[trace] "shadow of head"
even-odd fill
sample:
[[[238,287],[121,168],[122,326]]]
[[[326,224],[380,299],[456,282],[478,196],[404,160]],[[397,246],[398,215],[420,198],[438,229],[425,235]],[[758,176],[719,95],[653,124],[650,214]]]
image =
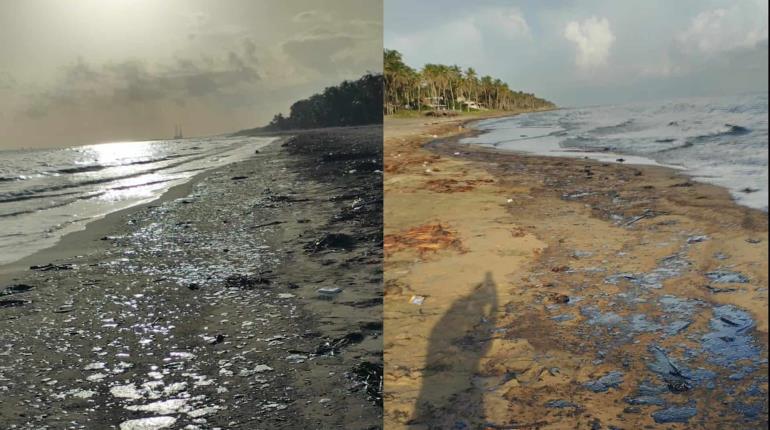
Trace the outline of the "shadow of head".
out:
[[[473,288],[471,292],[456,300],[433,328],[429,339],[425,366],[423,370],[421,387],[413,418],[408,424],[416,429],[474,429],[484,422],[483,391],[473,384],[481,360],[488,350],[496,321],[497,301],[497,288],[491,273],[487,272],[483,280]]]

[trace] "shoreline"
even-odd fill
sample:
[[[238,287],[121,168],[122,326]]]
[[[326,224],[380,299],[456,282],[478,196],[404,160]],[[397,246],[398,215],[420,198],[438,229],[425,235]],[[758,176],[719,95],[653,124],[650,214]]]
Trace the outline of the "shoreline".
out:
[[[693,181],[668,168],[511,153],[457,143],[459,137],[475,131],[459,121],[427,124],[425,120],[400,125],[390,136],[386,120],[385,161],[386,332],[385,427],[397,429],[447,428],[460,423],[505,429],[512,424],[542,428],[572,428],[576,425],[655,427],[677,411],[687,411],[681,422],[740,426],[748,419],[755,426],[767,421],[766,409],[747,411],[733,402],[756,405],[767,393],[734,395],[724,404],[719,400],[728,386],[740,394],[753,384],[768,385],[758,377],[767,368],[767,282],[767,220],[765,212],[736,205],[725,188]],[[728,378],[730,370],[710,361],[720,355],[701,341],[710,335],[717,314],[729,310],[744,316],[753,328],[746,345],[755,345],[746,371],[751,375],[737,382]],[[663,377],[646,367],[655,360],[655,348],[683,368],[704,368],[716,373],[710,381],[689,381],[686,395],[670,392]],[[738,284],[711,280],[704,275],[721,271],[744,275]],[[646,403],[637,402],[642,381],[650,381],[656,388]],[[700,354],[686,355],[679,345],[685,345]],[[622,375],[605,389],[597,381],[608,381]],[[412,303],[413,297],[423,297],[419,305]]]
[[[222,166],[192,175],[183,183],[172,186],[154,198],[92,219],[84,224],[82,229],[68,233],[60,237],[56,243],[15,261],[0,265],[0,282],[4,282],[15,273],[26,271],[32,265],[40,265],[74,257],[80,253],[87,252],[92,255],[103,249],[99,244],[99,240],[104,237],[115,228],[115,222],[144,209],[163,204],[168,201],[183,198],[191,193],[195,186],[209,176],[227,168],[232,164],[250,160],[253,155],[246,159],[232,162]],[[289,135],[282,137],[278,137],[267,145],[280,145],[294,137]]]
[[[472,145],[485,147],[503,154],[508,153],[516,153],[538,157],[552,157],[568,159],[590,159],[602,163],[614,163],[637,167],[646,166],[662,167],[675,171],[697,182],[723,188],[731,194],[733,200],[737,205],[758,210],[767,213],[769,208],[754,207],[740,202],[741,193],[746,192],[739,189],[732,189],[727,186],[708,180],[702,176],[697,176],[695,172],[682,165],[666,164],[647,156],[641,156],[611,152],[584,151],[577,149],[571,149],[558,146],[558,154],[553,155],[513,149],[507,150],[498,148],[494,145],[481,143],[465,143],[465,145]],[[468,137],[472,138],[490,132],[473,127],[475,123],[489,119],[500,118],[496,116],[465,122],[461,125],[474,131],[471,133],[448,137],[455,143],[459,144],[459,140]],[[512,117],[519,114],[504,115],[503,117]],[[534,113],[543,111],[534,111],[525,113]],[[625,161],[618,163],[618,158]],[[643,161],[636,163],[632,160]]]

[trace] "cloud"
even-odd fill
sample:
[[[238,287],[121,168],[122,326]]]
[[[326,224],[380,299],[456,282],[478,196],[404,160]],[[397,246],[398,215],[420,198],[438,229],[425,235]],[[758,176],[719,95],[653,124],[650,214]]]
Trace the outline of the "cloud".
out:
[[[529,38],[531,37],[530,27],[522,14],[518,9],[512,8],[505,8],[503,9],[491,9],[485,10],[476,15],[471,17],[474,24],[481,32],[487,31],[498,34],[503,37],[508,39]]]
[[[53,85],[41,91],[34,92],[30,98],[30,103],[24,111],[30,118],[43,118],[52,111],[73,106],[96,106],[107,110],[116,105],[138,105],[168,101],[183,104],[192,99],[206,98],[208,103],[217,103],[220,98],[249,89],[261,79],[256,67],[256,59],[250,45],[244,44],[242,53],[232,50],[220,58],[209,57],[198,60],[187,58],[178,58],[170,64],[150,64],[137,60],[128,60],[95,65],[88,63],[81,58],[64,67]]]
[[[316,22],[323,21],[330,21],[332,18],[331,14],[322,11],[314,10],[310,10],[308,11],[304,11],[297,14],[292,18],[292,21],[298,23]]]
[[[740,49],[754,48],[768,40],[768,34],[767,1],[754,3],[739,3],[728,9],[720,8],[704,11],[696,15],[691,21],[688,28],[678,34],[676,39],[682,52],[686,54],[698,53],[708,55],[714,55]]]
[[[592,17],[580,22],[576,21],[572,21],[567,24],[563,33],[565,38],[575,44],[576,51],[576,65],[582,69],[589,69],[604,65],[607,63],[611,48],[615,40],[615,37],[610,29],[609,22],[606,18],[600,18]]]
[[[0,71],[0,90],[9,89],[13,88],[16,84],[16,82],[12,75],[11,76],[8,72]]]
[[[492,53],[510,52],[514,50],[517,54],[526,51],[532,40],[531,28],[525,16],[517,8],[501,7],[492,7],[480,8],[476,7],[471,12],[438,21],[433,25],[419,25],[412,31],[401,31],[391,34],[387,41],[386,48],[399,50],[410,65],[420,67],[424,64],[436,62],[469,66],[491,73]]]
[[[381,55],[372,55],[382,50],[382,23],[363,20],[350,20],[342,22],[319,24],[287,40],[281,44],[281,50],[293,63],[301,65],[306,70],[325,75],[336,74],[351,78],[353,73],[360,74],[363,67],[371,71],[381,71]],[[371,61],[376,58],[376,64]]]

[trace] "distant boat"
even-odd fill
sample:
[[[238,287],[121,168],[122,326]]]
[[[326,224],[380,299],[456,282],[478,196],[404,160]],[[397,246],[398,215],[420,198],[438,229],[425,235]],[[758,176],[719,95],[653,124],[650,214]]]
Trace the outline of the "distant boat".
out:
[[[175,130],[174,139],[181,139],[183,138],[182,127],[179,125],[175,125]]]

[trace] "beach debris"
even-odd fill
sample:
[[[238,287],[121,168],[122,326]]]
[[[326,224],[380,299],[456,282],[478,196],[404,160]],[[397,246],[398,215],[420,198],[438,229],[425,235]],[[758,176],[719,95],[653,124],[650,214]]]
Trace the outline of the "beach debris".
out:
[[[304,363],[307,359],[308,358],[306,355],[298,354],[291,354],[285,358],[285,360],[291,363],[296,364]]]
[[[691,236],[687,238],[687,243],[690,244],[699,243],[705,241],[709,239],[709,236],[705,235],[694,235],[696,236]]]
[[[323,342],[316,350],[315,355],[334,355],[341,349],[349,345],[359,343],[364,340],[364,334],[357,332],[351,332],[339,338]]]
[[[280,293],[276,296],[280,299],[287,299],[296,297],[296,295],[289,293]]]
[[[622,158],[619,158],[615,160],[618,161],[616,162],[622,163],[626,161],[626,160]]]
[[[30,266],[30,270],[43,271],[55,271],[72,270],[76,267],[74,264],[68,263],[57,265],[50,263],[45,265],[36,265]]]
[[[691,325],[692,321],[677,320],[670,323],[665,329],[665,333],[669,336],[673,336],[679,333],[687,328]]]
[[[569,321],[574,319],[574,315],[570,314],[561,314],[549,318],[552,320],[558,322],[564,322]]]
[[[34,288],[33,286],[25,284],[15,284],[7,287],[0,291],[0,297],[14,294],[23,293],[28,291]]]
[[[412,304],[420,306],[423,304],[426,298],[426,297],[418,295],[412,295],[409,302]]]
[[[593,256],[593,252],[587,251],[578,250],[574,250],[570,255],[574,258],[585,258]]]
[[[575,192],[567,193],[564,194],[560,197],[564,200],[578,200],[595,194],[594,192],[586,191],[573,191]]]
[[[697,414],[697,409],[693,406],[671,406],[673,407],[664,408],[652,413],[652,416],[656,423],[686,423]]]
[[[624,398],[625,402],[632,405],[652,405],[663,406],[666,404],[664,399],[656,396],[643,395],[635,397],[628,397]]]
[[[282,221],[271,221],[273,222],[264,223],[249,227],[251,229],[257,229],[269,226],[278,225],[285,223]]]
[[[342,289],[338,287],[322,287],[324,288],[319,288],[317,291],[319,295],[323,298],[328,298],[326,299],[332,298],[342,292]]]
[[[75,308],[73,304],[65,304],[60,306],[52,312],[56,313],[67,313],[72,311],[76,309]]]
[[[244,377],[248,377],[258,373],[262,373],[271,371],[274,369],[269,366],[261,364],[259,364],[254,367],[249,369],[242,369],[238,375]]]
[[[263,287],[271,284],[271,280],[261,275],[254,276],[246,274],[233,274],[224,279],[226,288],[249,289],[253,289],[259,286]]]
[[[229,178],[232,180],[241,180],[246,179],[249,177],[247,176],[236,176]]]
[[[723,288],[715,287],[707,284],[703,286],[714,294],[718,293],[733,292],[739,290],[736,288]]]
[[[706,277],[708,277],[712,282],[717,283],[748,283],[749,281],[748,277],[740,273],[726,270],[716,270],[711,272],[706,273]]]
[[[548,297],[551,302],[554,303],[561,303],[559,304],[568,303],[570,299],[569,295],[559,293],[550,293]]]
[[[222,343],[226,338],[226,336],[222,334],[218,334],[209,340],[209,344],[214,345]]]
[[[317,240],[308,244],[305,248],[310,252],[317,252],[321,250],[332,249],[350,250],[355,247],[356,241],[352,236],[342,233],[330,233]]]
[[[144,418],[125,421],[120,424],[120,430],[158,430],[171,427],[177,420],[174,416],[156,416],[154,417]]]
[[[585,317],[589,318],[587,322],[589,325],[612,326],[616,326],[623,323],[623,318],[619,315],[613,312],[602,313],[597,306],[585,306],[580,308],[580,313]]]
[[[746,239],[746,242],[752,244],[757,244],[762,242],[762,240],[757,238],[750,238]]]
[[[546,401],[545,407],[548,408],[572,408],[579,409],[580,407],[578,404],[564,400],[551,400],[547,402]]]
[[[7,299],[3,299],[5,300],[0,300],[0,308],[19,307],[29,303],[31,302],[27,300]]]
[[[355,366],[349,374],[349,377],[355,381],[357,386],[363,386],[367,394],[370,401],[377,405],[382,405],[383,399],[383,364],[364,361]]]
[[[610,388],[617,388],[623,383],[623,379],[624,373],[619,371],[612,371],[596,380],[586,381],[588,382],[582,383],[584,387],[594,392],[606,392]]]
[[[749,313],[732,305],[721,305],[713,308],[713,315],[709,324],[711,331],[701,338],[701,343],[704,351],[708,353],[707,361],[728,368],[733,368],[736,362],[743,360],[760,359],[760,350],[749,332],[755,325],[754,321]]]
[[[657,213],[652,210],[648,208],[643,211],[642,214],[632,217],[622,225],[628,227],[643,219],[655,217],[662,214]]]

